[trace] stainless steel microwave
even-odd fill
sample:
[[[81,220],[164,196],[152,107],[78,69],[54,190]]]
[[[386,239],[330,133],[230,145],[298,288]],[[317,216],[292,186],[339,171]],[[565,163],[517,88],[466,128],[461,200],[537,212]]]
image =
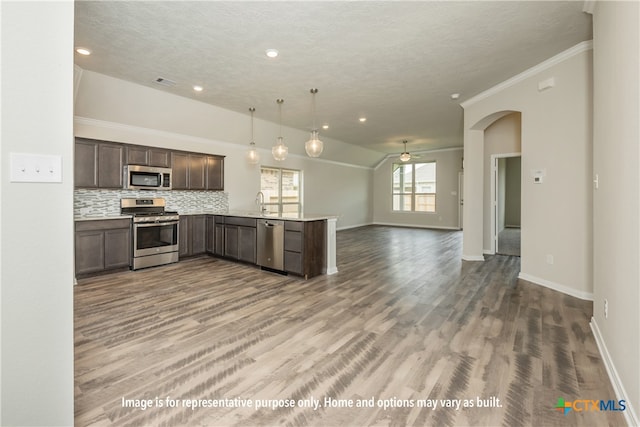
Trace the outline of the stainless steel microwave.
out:
[[[154,167],[139,165],[126,165],[124,168],[124,189],[141,190],[171,190],[171,186],[172,180],[171,175],[172,171],[171,168]]]

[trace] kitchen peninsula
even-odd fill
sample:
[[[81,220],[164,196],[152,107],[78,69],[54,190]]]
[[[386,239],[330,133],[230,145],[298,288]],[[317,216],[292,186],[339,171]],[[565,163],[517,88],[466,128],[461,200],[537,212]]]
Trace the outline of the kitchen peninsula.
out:
[[[226,213],[210,213],[200,214],[200,219],[204,214],[206,223],[206,252],[222,257],[258,265],[264,268],[295,274],[308,278],[321,274],[337,274],[336,259],[336,227],[337,217],[329,215],[290,215],[262,214],[255,212],[244,212],[230,211]],[[189,215],[182,215],[182,219]]]

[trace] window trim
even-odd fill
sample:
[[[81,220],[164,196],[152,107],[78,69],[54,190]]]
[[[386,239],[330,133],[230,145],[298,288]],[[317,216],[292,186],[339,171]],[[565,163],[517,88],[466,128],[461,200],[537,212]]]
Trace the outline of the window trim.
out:
[[[436,214],[438,209],[437,198],[437,191],[438,187],[437,182],[437,160],[431,160],[429,161],[411,162],[407,163],[401,162],[396,162],[392,163],[391,172],[391,213],[397,213]],[[423,164],[429,164],[434,163],[435,173],[435,186],[436,188],[435,192],[429,193],[422,192],[418,193],[416,191],[416,184],[415,175],[416,165]],[[411,192],[394,192],[394,174],[396,165],[399,166],[404,166],[411,165],[412,170],[411,173]],[[416,202],[417,196],[424,196],[426,195],[433,195],[434,201],[434,207],[433,211],[420,211],[416,210]],[[411,206],[410,210],[398,210],[394,208],[394,198],[397,196],[411,197]]]

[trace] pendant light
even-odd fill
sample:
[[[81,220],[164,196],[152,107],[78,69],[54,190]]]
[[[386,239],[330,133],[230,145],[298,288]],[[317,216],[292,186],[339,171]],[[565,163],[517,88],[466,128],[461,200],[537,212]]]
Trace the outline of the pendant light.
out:
[[[251,113],[251,138],[250,147],[248,150],[246,155],[248,163],[254,165],[259,163],[260,157],[258,152],[255,146],[254,137],[254,116],[255,108],[250,106],[249,110]]]
[[[285,101],[282,99],[277,99],[276,101],[279,107],[279,120],[280,130],[276,145],[272,147],[272,154],[275,160],[282,161],[286,159],[288,152],[288,146],[284,145],[284,141],[282,135],[282,103]]]
[[[312,116],[313,124],[311,132],[311,136],[309,140],[305,143],[305,149],[308,156],[314,158],[320,156],[323,150],[323,142],[319,138],[319,133],[316,127],[315,122],[316,111],[315,104],[315,95],[318,91],[318,89],[313,88],[309,91],[312,95]]]
[[[408,153],[406,148],[407,140],[403,140],[404,147],[404,151],[399,157],[402,162],[406,162],[410,160],[411,158],[411,157],[410,153]]]

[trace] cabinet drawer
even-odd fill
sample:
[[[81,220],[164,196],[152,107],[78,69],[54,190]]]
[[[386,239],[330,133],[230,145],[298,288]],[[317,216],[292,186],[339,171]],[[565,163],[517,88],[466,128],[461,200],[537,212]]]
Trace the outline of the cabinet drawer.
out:
[[[235,225],[249,227],[256,227],[256,219],[254,218],[235,217],[227,216],[229,217],[225,217],[225,224],[228,225]]]
[[[285,229],[284,244],[284,249],[287,251],[299,252],[298,253],[302,252],[302,233],[297,231],[291,231]]]
[[[110,220],[95,220],[77,221],[75,224],[75,231],[88,231],[101,230],[118,229],[129,228],[131,225],[131,219],[114,219]]]
[[[303,229],[304,224],[303,222],[293,221],[285,221],[285,230],[300,231],[304,230]]]
[[[284,270],[295,274],[302,275],[303,271],[302,254],[297,252],[284,251]]]

